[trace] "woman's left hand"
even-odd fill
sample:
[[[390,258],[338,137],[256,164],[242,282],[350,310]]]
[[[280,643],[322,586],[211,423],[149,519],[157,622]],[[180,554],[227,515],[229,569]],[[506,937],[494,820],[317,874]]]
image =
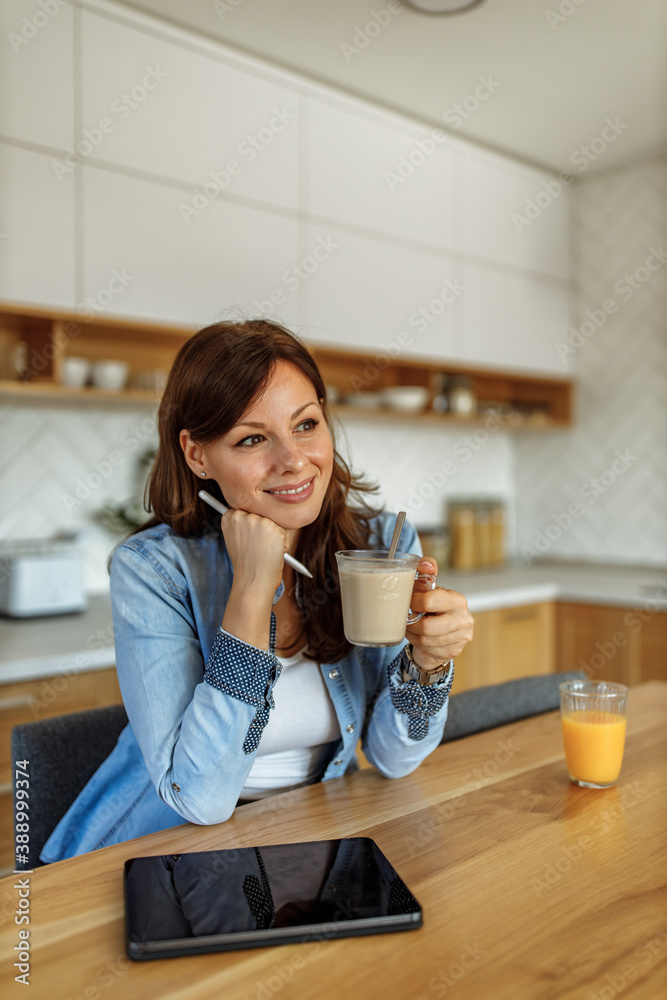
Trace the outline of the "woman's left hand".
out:
[[[430,672],[454,657],[458,656],[473,636],[474,620],[468,609],[466,598],[458,592],[439,587],[433,590],[424,590],[425,583],[416,579],[411,600],[412,613],[426,612],[423,618],[406,630],[406,637],[413,647],[414,661],[426,672]],[[417,572],[437,575],[437,564],[434,559],[426,557],[420,561]]]

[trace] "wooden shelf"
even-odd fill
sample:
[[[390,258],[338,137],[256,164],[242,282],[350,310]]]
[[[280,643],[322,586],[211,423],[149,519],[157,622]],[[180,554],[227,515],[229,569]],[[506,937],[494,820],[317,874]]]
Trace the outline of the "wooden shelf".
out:
[[[374,419],[406,419],[435,422],[445,425],[484,425],[489,419],[500,420],[507,429],[546,430],[571,426],[572,419],[572,380],[540,375],[520,374],[419,359],[400,357],[389,362],[387,358],[374,356],[372,348],[364,353],[314,345],[308,346],[317,361],[327,384],[333,386],[342,398],[358,392],[379,392],[386,388],[411,385],[422,386],[428,390],[428,401],[424,411],[419,413],[408,413],[383,407],[361,407],[338,403],[339,414]],[[496,413],[482,412],[466,417],[433,412],[431,405],[443,375],[451,376],[466,375],[481,407]]]
[[[93,387],[75,388],[68,387],[44,380],[28,382],[6,380],[0,380],[0,397],[10,397],[14,399],[33,400],[39,399],[76,401],[94,403],[104,402],[130,404],[148,404],[155,405],[159,403],[160,395],[151,390],[133,389],[118,391],[105,390]]]
[[[344,397],[359,391],[378,392],[389,387],[418,385],[428,390],[425,410],[417,413],[387,408],[337,404],[334,409],[340,418],[392,421],[413,421],[448,427],[500,425],[507,430],[550,430],[571,426],[572,384],[571,379],[514,373],[400,356],[392,359],[370,348],[364,352],[344,350],[312,343],[309,349],[317,361],[326,383]],[[43,400],[85,404],[134,405],[158,405],[160,393],[153,389],[129,388],[117,393],[89,387],[78,389],[66,387],[59,382],[64,358],[78,355],[93,362],[111,358],[128,362],[130,386],[148,373],[166,375],[180,346],[196,331],[185,328],[99,316],[88,318],[58,310],[51,311],[18,304],[0,303],[0,397],[16,402]],[[467,375],[482,411],[468,417],[434,412],[431,406],[442,376]],[[21,379],[16,371],[16,360],[21,351],[24,357]]]
[[[18,401],[43,399],[88,403],[157,405],[160,394],[153,389],[131,386],[142,376],[162,377],[168,372],[179,347],[196,331],[172,326],[138,322],[98,315],[89,317],[57,310],[51,311],[14,304],[0,303],[0,396]],[[69,356],[79,356],[94,362],[106,360],[122,360],[129,364],[129,389],[114,392],[92,387],[74,388],[61,385],[62,362]]]
[[[420,412],[407,412],[385,407],[364,407],[337,403],[334,407],[334,412],[342,419],[347,417],[355,419],[390,421],[406,420],[452,428],[469,426],[482,428],[489,419],[496,428],[499,421],[503,429],[512,430],[551,430],[570,426],[570,421],[556,420],[547,416],[537,419],[517,413],[510,413],[497,417],[491,414],[478,413],[470,416],[460,416],[438,413],[427,410]]]

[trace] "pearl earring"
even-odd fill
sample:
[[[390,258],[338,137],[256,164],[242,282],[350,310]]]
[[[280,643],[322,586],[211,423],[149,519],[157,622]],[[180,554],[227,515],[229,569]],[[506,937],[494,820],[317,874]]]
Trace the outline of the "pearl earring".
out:
[[[200,473],[200,476],[203,478],[205,478],[207,474],[204,470],[203,472]]]

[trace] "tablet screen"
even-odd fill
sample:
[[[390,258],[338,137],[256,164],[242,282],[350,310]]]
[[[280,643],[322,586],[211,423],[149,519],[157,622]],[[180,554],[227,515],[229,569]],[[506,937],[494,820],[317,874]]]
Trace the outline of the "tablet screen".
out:
[[[125,864],[125,894],[128,955],[137,960],[353,935],[412,929],[422,926],[422,908],[375,843],[369,837],[155,856],[128,860]]]

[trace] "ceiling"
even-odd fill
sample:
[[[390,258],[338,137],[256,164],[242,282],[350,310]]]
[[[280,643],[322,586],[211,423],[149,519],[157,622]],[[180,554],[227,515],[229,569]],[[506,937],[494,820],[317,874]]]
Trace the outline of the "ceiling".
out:
[[[604,169],[667,153],[667,3],[663,0],[485,0],[464,13],[441,16],[420,13],[396,0],[125,0],[126,5],[149,12],[318,80],[536,164],[558,170]]]

